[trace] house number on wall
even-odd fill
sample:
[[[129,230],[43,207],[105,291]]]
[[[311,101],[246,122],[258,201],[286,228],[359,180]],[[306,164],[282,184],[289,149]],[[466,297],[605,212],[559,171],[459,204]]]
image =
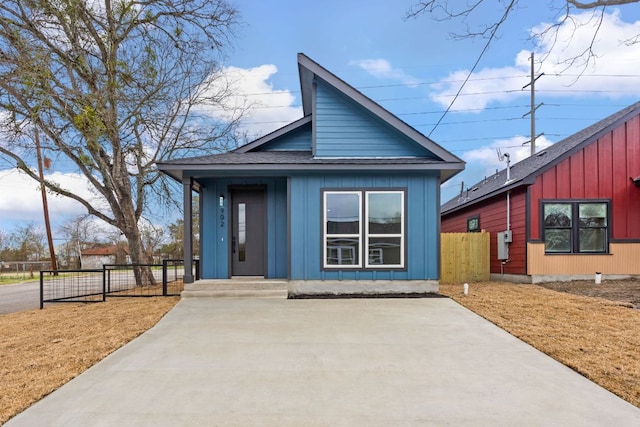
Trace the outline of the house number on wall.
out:
[[[220,217],[219,215],[220,221],[220,227],[224,227],[225,214],[224,213],[224,207],[221,207],[220,210]]]

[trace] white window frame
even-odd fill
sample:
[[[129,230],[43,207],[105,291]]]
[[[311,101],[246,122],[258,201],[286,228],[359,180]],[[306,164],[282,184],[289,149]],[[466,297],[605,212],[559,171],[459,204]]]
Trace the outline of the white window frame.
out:
[[[362,228],[362,191],[325,191],[323,194],[323,250],[323,267],[327,269],[362,268]],[[358,234],[327,234],[327,196],[333,194],[354,194],[358,196]],[[350,239],[357,238],[359,253],[357,255],[358,262],[354,264],[327,264],[328,254],[328,247],[327,242],[328,238],[345,238]],[[339,254],[345,248],[341,248],[338,251]]]
[[[366,268],[385,269],[391,269],[404,268],[405,236],[405,192],[400,190],[374,190],[370,191],[364,191],[365,195],[365,215],[364,220],[366,224],[365,241],[365,245],[363,249],[367,253],[366,262]],[[401,232],[398,234],[371,234],[369,228],[369,195],[373,194],[400,194],[401,200]],[[370,250],[369,247],[370,238],[400,238],[400,264],[379,264],[371,263],[372,259],[369,255]]]
[[[394,189],[386,190],[323,190],[322,205],[323,212],[322,219],[322,254],[323,258],[322,263],[323,268],[328,270],[361,269],[381,270],[390,269],[405,269],[405,250],[406,232],[405,225],[406,219],[405,204],[405,196],[406,190],[398,190]],[[400,194],[401,200],[401,232],[392,234],[369,234],[369,200],[367,196],[371,194]],[[333,194],[356,194],[358,198],[358,234],[327,234],[327,197]],[[327,264],[329,248],[327,244],[328,238],[339,238],[358,239],[359,252],[357,256],[358,262],[354,264]],[[374,262],[381,256],[371,256],[369,246],[370,238],[400,238],[400,264],[379,264]],[[381,249],[376,250],[381,253]]]

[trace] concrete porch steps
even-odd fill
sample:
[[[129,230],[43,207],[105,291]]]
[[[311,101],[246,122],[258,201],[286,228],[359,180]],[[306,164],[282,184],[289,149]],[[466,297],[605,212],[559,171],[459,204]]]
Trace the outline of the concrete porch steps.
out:
[[[286,299],[288,296],[288,281],[257,278],[233,278],[231,279],[211,279],[199,280],[190,284],[185,284],[181,297],[186,298],[201,297],[220,298],[228,297],[233,298],[277,298]]]

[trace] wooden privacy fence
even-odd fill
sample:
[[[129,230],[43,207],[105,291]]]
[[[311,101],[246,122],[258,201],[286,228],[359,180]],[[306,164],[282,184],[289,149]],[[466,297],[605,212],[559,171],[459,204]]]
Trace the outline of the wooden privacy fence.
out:
[[[441,233],[441,276],[440,281],[443,283],[457,283],[487,281],[490,279],[490,233],[484,231],[477,233]]]

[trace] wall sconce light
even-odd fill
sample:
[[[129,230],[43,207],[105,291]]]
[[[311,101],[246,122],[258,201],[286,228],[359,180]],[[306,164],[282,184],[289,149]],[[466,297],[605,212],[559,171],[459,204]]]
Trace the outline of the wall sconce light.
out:
[[[640,187],[640,176],[636,177],[630,177],[630,180],[636,185],[634,186]]]
[[[225,198],[223,194],[220,194],[219,197],[219,206],[222,207],[224,206],[224,200]]]

